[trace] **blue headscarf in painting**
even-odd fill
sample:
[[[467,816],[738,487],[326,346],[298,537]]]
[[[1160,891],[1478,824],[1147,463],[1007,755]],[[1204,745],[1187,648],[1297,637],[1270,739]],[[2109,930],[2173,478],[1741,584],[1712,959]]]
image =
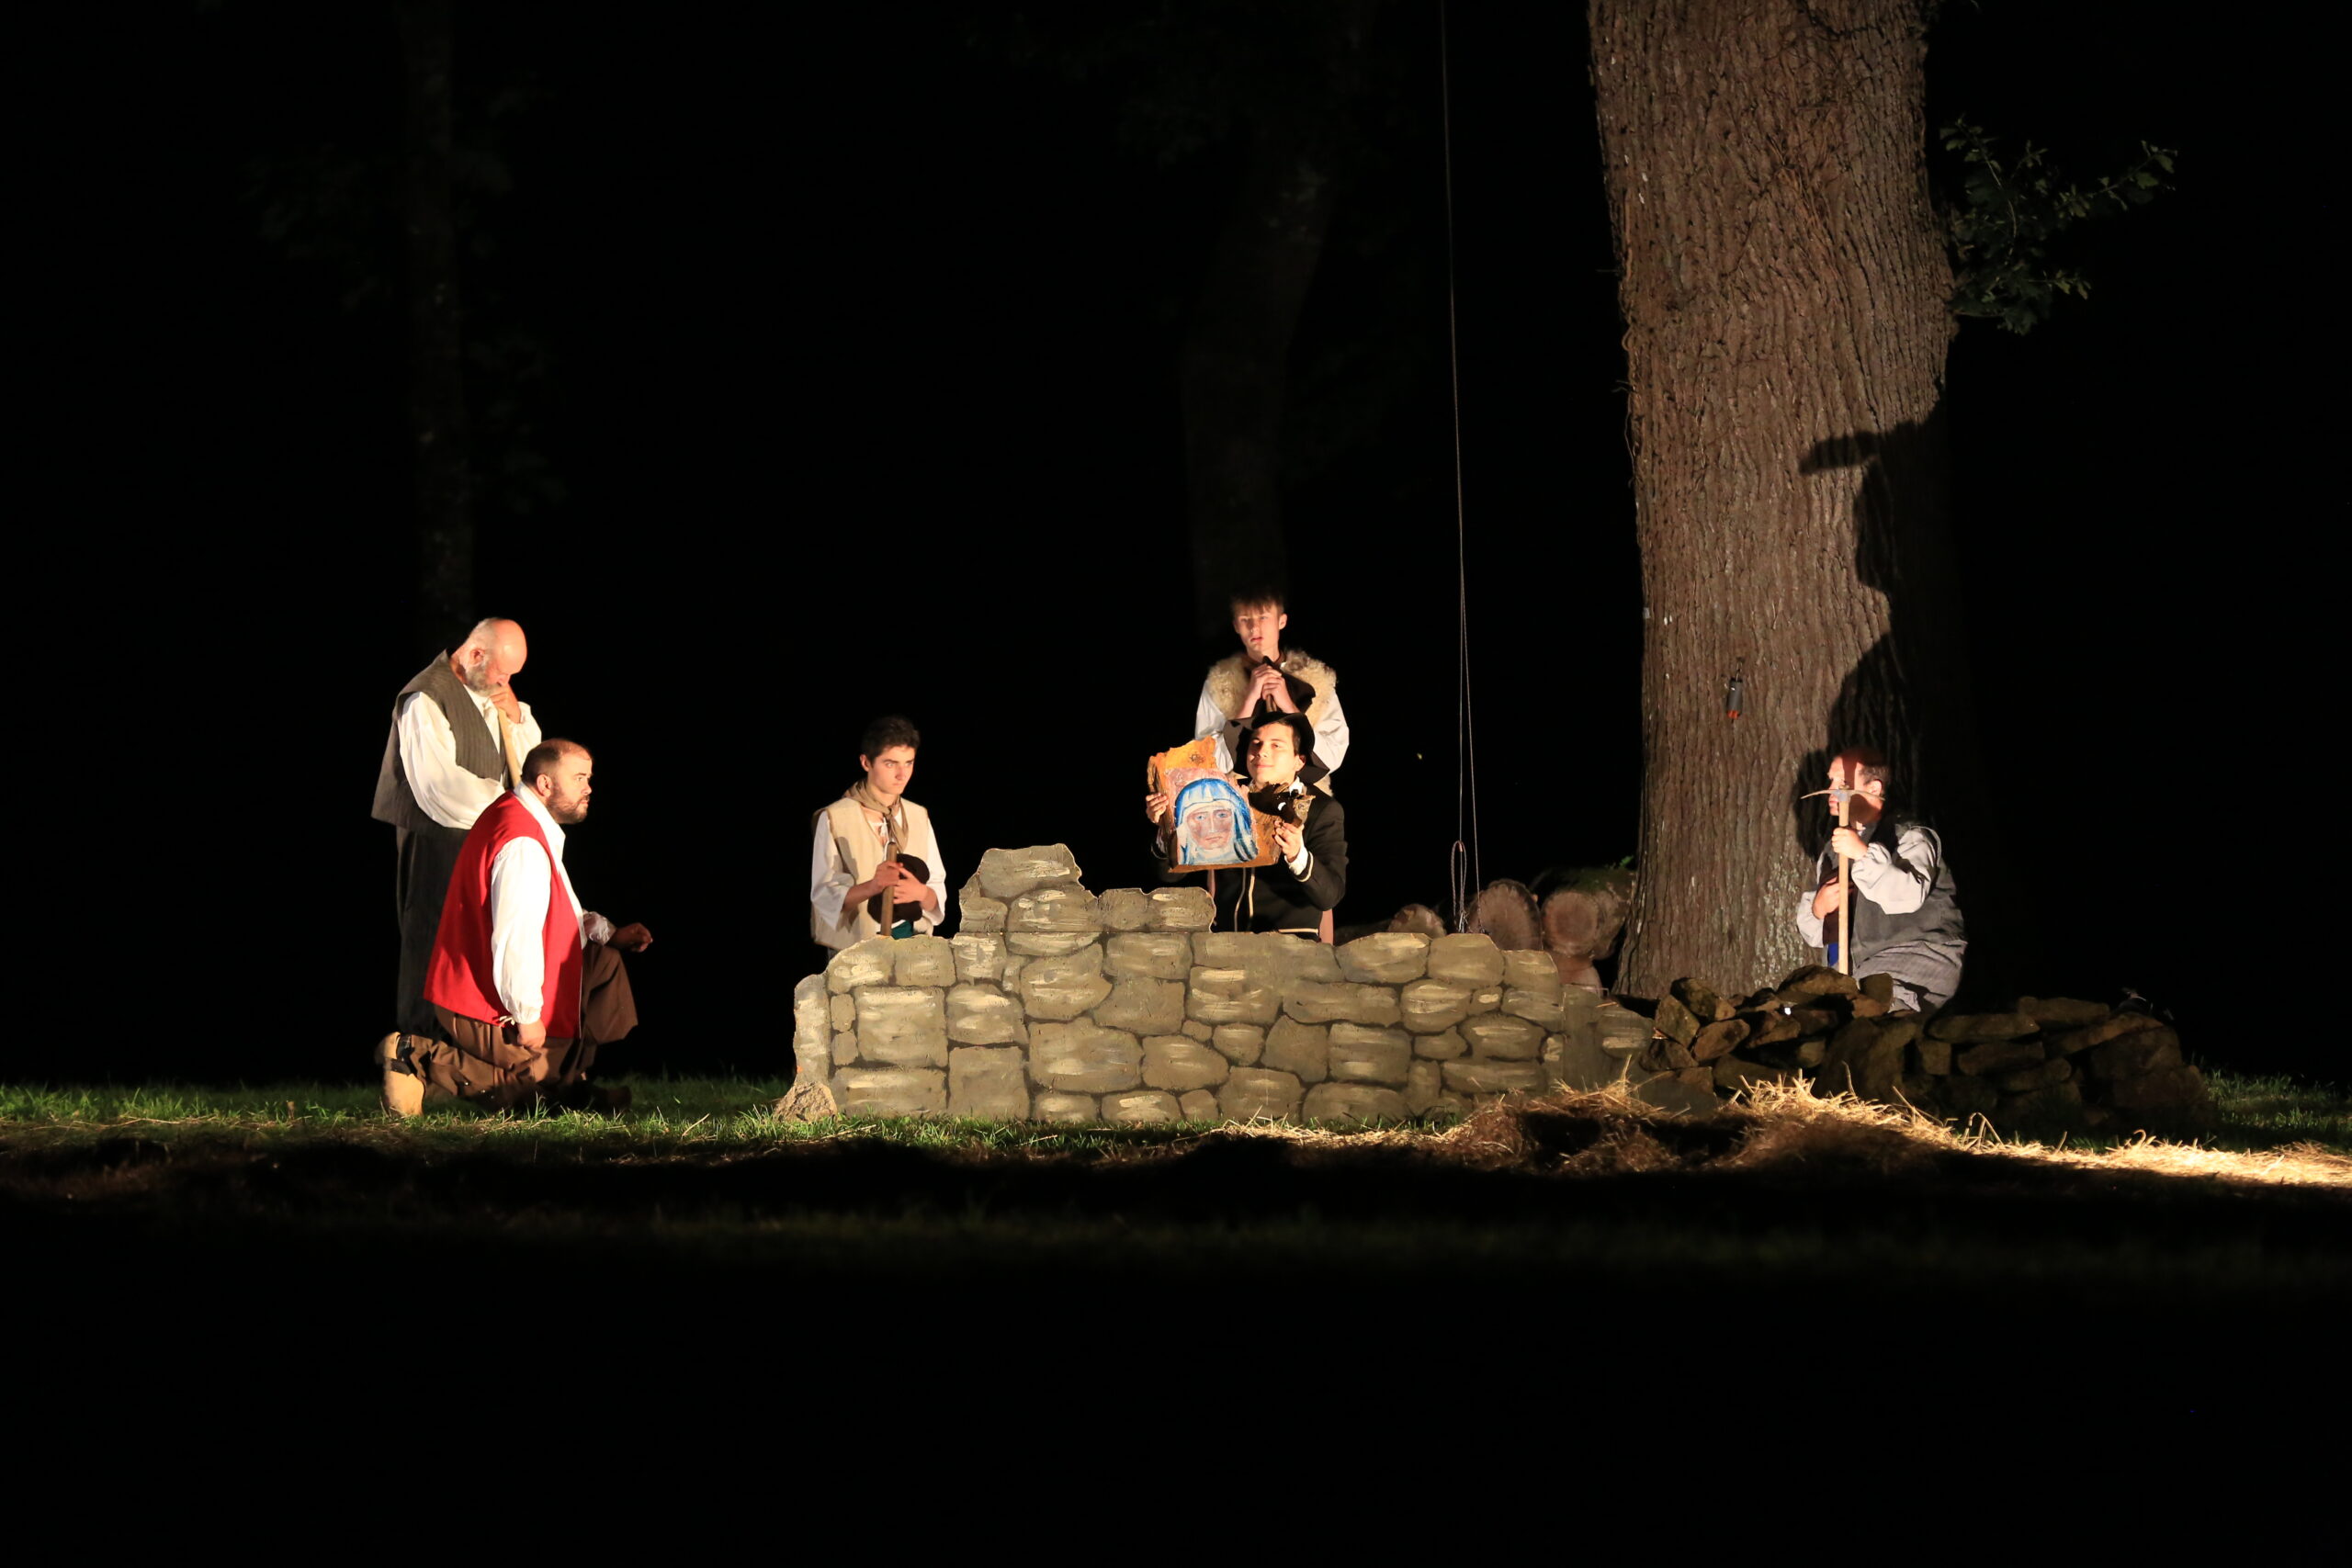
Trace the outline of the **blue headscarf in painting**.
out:
[[[1182,787],[1175,805],[1177,851],[1175,863],[1182,867],[1239,863],[1256,860],[1258,850],[1255,826],[1250,808],[1239,790],[1224,778],[1203,777]],[[1230,836],[1221,848],[1208,849],[1196,844],[1188,823],[1192,813],[1219,807],[1230,807],[1232,826]]]

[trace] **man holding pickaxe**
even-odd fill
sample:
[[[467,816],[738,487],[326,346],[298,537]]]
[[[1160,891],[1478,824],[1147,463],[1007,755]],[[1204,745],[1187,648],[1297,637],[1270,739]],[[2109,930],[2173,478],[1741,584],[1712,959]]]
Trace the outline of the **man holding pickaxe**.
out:
[[[1857,976],[1884,973],[1894,981],[1894,1005],[1930,1012],[1949,1000],[1960,984],[1967,937],[1952,875],[1935,831],[1886,807],[1891,772],[1883,755],[1868,747],[1850,747],[1832,757],[1827,770],[1828,795],[1840,822],[1819,857],[1817,887],[1800,901],[1796,923],[1806,943],[1826,948],[1828,963]]]

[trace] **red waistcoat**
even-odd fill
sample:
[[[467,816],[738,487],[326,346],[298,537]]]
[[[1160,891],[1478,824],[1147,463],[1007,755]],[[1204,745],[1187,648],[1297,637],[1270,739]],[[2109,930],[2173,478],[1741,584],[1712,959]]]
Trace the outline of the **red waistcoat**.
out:
[[[550,1038],[577,1037],[584,965],[578,918],[564,889],[554,854],[534,815],[510,792],[484,810],[462,843],[447,891],[424,985],[424,998],[458,1015],[485,1021],[496,1021],[507,1012],[492,982],[492,866],[501,848],[517,838],[534,839],[548,856],[550,890],[542,937],[544,968],[540,1018]]]

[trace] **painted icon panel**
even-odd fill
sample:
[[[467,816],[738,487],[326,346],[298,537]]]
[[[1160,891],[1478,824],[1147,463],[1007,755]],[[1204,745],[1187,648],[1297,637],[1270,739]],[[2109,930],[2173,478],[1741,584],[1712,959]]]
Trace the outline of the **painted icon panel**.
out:
[[[1275,818],[1251,809],[1243,786],[1216,766],[1215,738],[1204,737],[1149,759],[1150,793],[1170,795],[1173,816],[1170,864],[1182,869],[1264,866],[1279,859],[1274,843]]]

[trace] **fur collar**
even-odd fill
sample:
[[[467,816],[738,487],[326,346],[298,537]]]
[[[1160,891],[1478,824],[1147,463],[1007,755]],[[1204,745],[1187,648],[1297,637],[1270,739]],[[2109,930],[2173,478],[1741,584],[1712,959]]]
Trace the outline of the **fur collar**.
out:
[[[1212,666],[1208,675],[1208,689],[1215,705],[1232,722],[1246,717],[1241,706],[1253,661],[1245,653],[1234,653]],[[1337,680],[1336,672],[1327,664],[1296,649],[1287,649],[1280,661],[1282,669],[1313,687],[1317,694],[1306,712],[1310,725],[1319,730],[1328,712]]]

